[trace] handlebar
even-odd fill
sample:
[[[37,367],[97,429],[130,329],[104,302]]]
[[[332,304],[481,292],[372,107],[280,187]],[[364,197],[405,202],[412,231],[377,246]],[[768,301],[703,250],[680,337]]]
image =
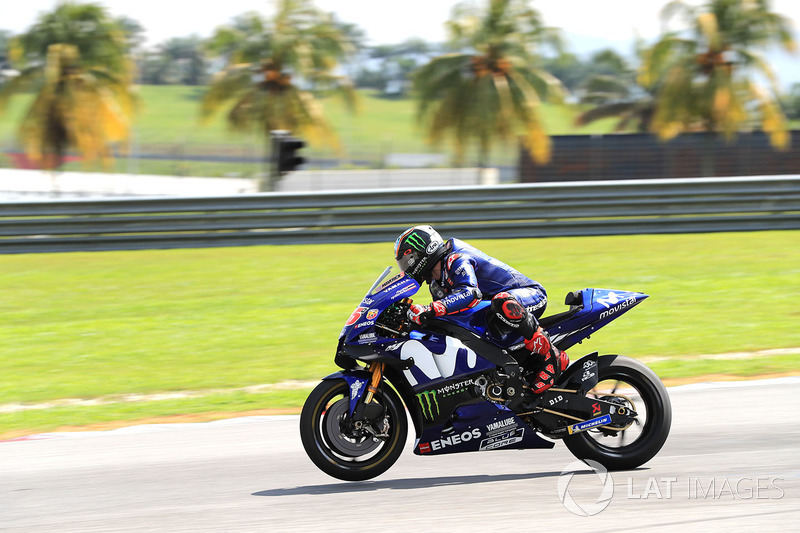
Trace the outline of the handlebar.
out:
[[[405,298],[392,304],[386,309],[381,314],[376,321],[376,326],[390,332],[395,335],[406,335],[411,328],[411,324],[407,317],[408,311],[413,301],[409,298]]]

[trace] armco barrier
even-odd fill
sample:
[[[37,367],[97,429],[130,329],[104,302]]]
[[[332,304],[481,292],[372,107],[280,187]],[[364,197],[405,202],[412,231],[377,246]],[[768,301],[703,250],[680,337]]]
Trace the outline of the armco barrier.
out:
[[[0,204],[0,253],[85,251],[254,245],[391,241],[410,224],[433,223],[443,234],[469,238],[532,237],[800,229],[800,176],[768,177],[586,182],[471,187],[348,191],[320,193],[284,193],[210,197],[90,200]]]

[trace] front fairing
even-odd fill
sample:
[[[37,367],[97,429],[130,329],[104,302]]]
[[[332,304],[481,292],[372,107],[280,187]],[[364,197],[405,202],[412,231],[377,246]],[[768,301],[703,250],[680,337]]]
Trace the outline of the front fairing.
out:
[[[404,274],[396,267],[387,267],[375,282],[346,322],[340,334],[340,338],[348,345],[360,345],[369,344],[391,339],[380,334],[375,325],[376,320],[381,313],[392,304],[414,294],[419,290],[420,286],[414,279]]]

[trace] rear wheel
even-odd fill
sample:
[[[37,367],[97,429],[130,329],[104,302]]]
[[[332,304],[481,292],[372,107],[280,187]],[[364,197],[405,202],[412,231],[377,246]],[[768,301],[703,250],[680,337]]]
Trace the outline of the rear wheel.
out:
[[[310,459],[323,471],[333,477],[348,481],[361,481],[378,476],[394,464],[400,456],[407,437],[408,425],[402,402],[396,392],[384,382],[373,399],[384,407],[383,419],[376,424],[382,436],[376,437],[364,429],[355,429],[350,422],[348,415],[350,389],[345,380],[324,380],[311,393],[305,403],[300,418],[300,432],[303,445]]]
[[[667,438],[671,424],[671,404],[665,387],[657,375],[644,364],[624,356],[601,356],[599,360],[599,382],[586,396],[610,401],[634,410],[638,415],[635,422],[623,428],[604,428],[591,430],[563,438],[567,448],[579,459],[596,461],[609,470],[623,470],[636,468],[651,459],[661,449]]]

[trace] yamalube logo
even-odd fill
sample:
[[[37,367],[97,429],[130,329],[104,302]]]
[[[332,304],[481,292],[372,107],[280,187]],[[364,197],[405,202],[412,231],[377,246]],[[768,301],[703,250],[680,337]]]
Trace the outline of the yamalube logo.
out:
[[[558,490],[559,498],[566,509],[578,516],[592,516],[601,512],[609,505],[614,492],[614,485],[612,477],[604,467],[596,461],[590,460],[583,461],[577,460],[569,464],[561,473],[558,483]],[[587,464],[593,475],[580,476],[581,490],[576,489],[579,482],[573,480],[576,473],[586,474]],[[587,478],[593,489],[589,492],[593,495],[587,498],[584,482]],[[575,497],[570,491],[570,484]]]

